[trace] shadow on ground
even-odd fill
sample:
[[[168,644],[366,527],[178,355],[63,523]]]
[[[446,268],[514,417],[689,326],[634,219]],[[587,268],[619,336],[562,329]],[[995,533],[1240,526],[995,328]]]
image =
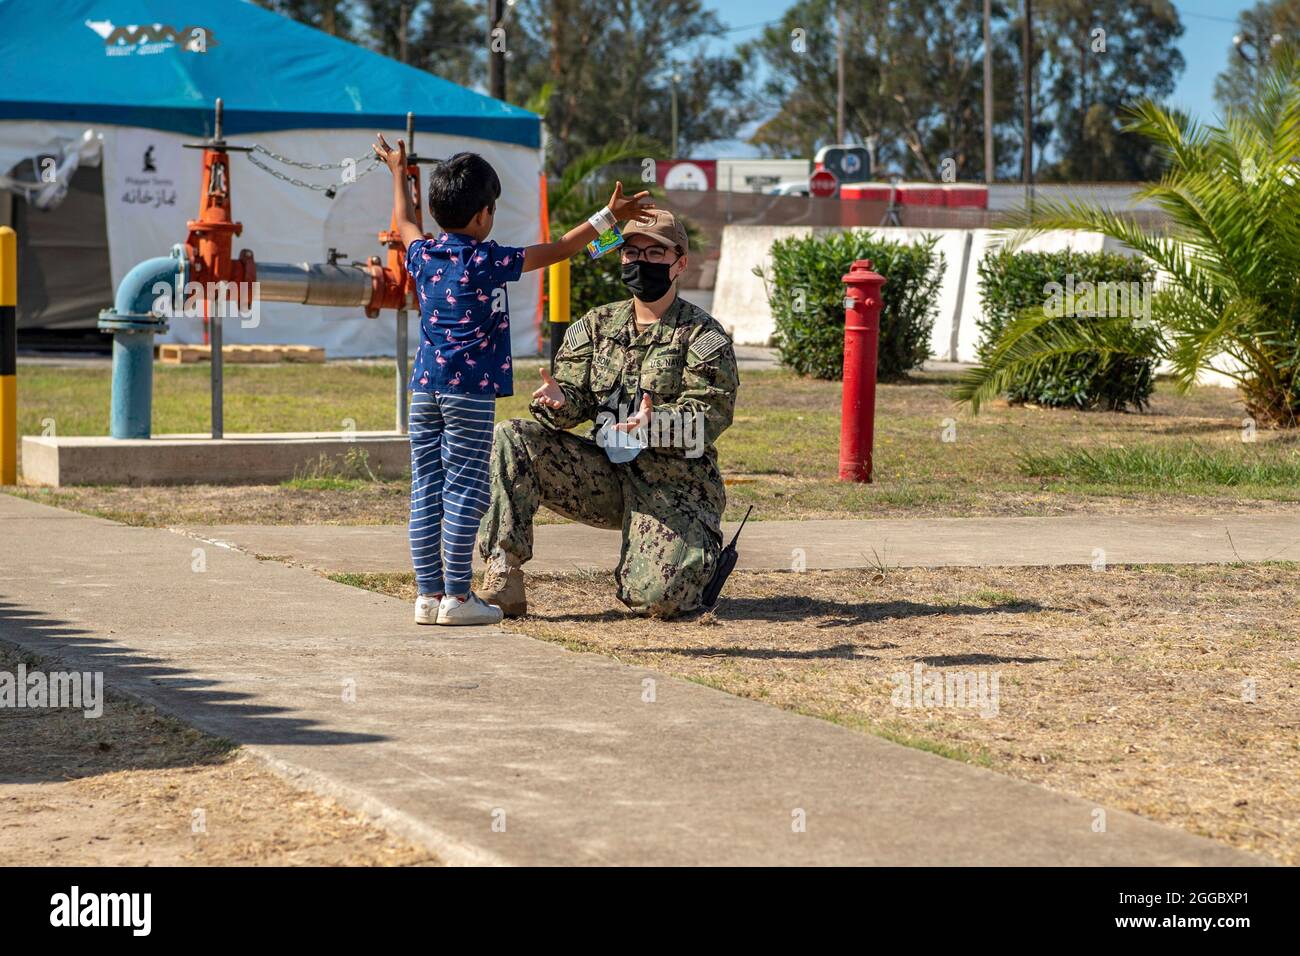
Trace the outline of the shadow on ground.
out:
[[[0,599],[0,671],[17,678],[19,664],[26,664],[26,673],[62,671],[103,673],[104,717],[84,717],[82,708],[0,706],[0,783],[26,783],[63,780],[129,769],[144,769],[218,762],[236,744],[338,745],[376,742],[388,739],[381,735],[320,729],[315,721],[293,716],[289,708],[247,704],[248,694],[221,689],[215,681],[196,677],[135,649],[124,648],[67,621]],[[164,709],[225,739],[212,741],[197,758],[193,747],[170,747],[161,727],[155,739],[132,743],[115,736],[114,712],[139,707],[136,698],[151,700],[165,698]]]
[[[863,602],[843,602],[819,598],[794,597],[764,598],[723,598],[714,614],[720,620],[783,621],[822,618],[815,626],[819,628],[843,627],[881,621],[941,615],[966,616],[1035,612],[1066,609],[1050,608],[1031,601],[990,606],[963,604],[931,604],[907,601]],[[559,622],[579,622],[610,623],[628,619],[630,613],[618,610],[547,615],[544,620]],[[671,619],[677,621],[698,620],[700,615]]]

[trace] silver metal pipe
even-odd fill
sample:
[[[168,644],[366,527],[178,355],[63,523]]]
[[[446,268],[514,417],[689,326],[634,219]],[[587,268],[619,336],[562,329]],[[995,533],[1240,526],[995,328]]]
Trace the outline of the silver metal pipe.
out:
[[[371,299],[372,287],[370,275],[358,267],[313,263],[268,263],[256,261],[256,277],[261,300],[324,306],[365,307]]]

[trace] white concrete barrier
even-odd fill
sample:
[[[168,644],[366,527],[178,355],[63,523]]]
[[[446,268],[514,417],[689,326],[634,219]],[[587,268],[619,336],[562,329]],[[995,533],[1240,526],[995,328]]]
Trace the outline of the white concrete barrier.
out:
[[[376,476],[391,480],[410,473],[410,438],[393,432],[245,433],[214,439],[206,435],[162,435],[149,439],[120,439],[84,436],[24,436],[22,444],[24,483],[58,487],[83,484],[131,485],[188,484],[253,484],[285,481],[318,466],[323,458],[336,465],[345,465],[350,453],[364,452],[366,465]]]

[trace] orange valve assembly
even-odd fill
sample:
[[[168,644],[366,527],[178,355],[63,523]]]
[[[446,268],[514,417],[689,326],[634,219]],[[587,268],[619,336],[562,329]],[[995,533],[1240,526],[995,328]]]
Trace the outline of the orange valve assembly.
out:
[[[190,302],[197,283],[211,350],[212,438],[223,437],[222,308],[210,308],[215,296],[225,297],[233,293],[241,310],[256,305],[258,300],[362,309],[372,319],[385,309],[397,310],[397,432],[406,431],[407,311],[414,306],[414,287],[405,269],[402,243],[394,222],[378,239],[388,250],[386,266],[374,255],[365,263],[339,264],[344,255],[331,250],[327,263],[259,263],[249,248],[233,256],[233,238],[242,234],[243,224],[234,219],[229,153],[251,151],[251,147],[228,144],[223,137],[223,103],[217,99],[212,139],[184,146],[203,150],[203,173],[198,218],[188,221],[186,242],[174,246],[170,257],[147,260],[132,269],[117,290],[114,307],[100,313],[99,328],[114,335],[114,360],[111,435],[115,438],[148,438],[151,434],[152,346],[154,335],[166,331],[169,312],[158,312],[157,284],[164,283],[171,291],[170,302]],[[407,177],[419,205],[419,163],[434,161],[408,156]],[[413,138],[414,115],[407,114],[407,143]]]

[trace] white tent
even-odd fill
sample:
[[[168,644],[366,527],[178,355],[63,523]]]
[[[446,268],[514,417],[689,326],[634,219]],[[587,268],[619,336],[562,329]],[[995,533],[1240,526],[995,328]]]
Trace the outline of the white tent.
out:
[[[233,214],[244,227],[232,250],[251,249],[261,262],[323,262],[332,247],[353,261],[386,254],[376,235],[390,224],[391,182],[387,170],[366,158],[376,130],[393,140],[404,133],[406,111],[415,112],[418,155],[442,158],[464,149],[480,153],[495,166],[503,186],[493,239],[522,246],[540,239],[539,177],[542,170],[539,117],[236,0],[204,4],[197,27],[187,22],[157,23],[157,5],[140,0],[98,0],[45,7],[0,0],[0,56],[12,69],[0,94],[0,175],[18,178],[17,166],[34,175],[79,157],[84,169],[101,152],[105,235],[78,235],[72,223],[57,269],[106,241],[112,289],[138,261],[166,254],[187,236],[186,222],[198,215],[202,151],[183,147],[210,137],[215,98],[225,101],[224,137],[232,145],[259,146],[269,152],[231,153]],[[332,357],[394,354],[393,311],[369,321],[359,310],[265,303],[256,329],[225,322],[225,343],[296,343],[322,345]],[[509,289],[515,354],[537,353],[541,273],[535,273]],[[200,320],[178,318],[163,341],[200,341]],[[19,187],[25,204],[58,199]],[[35,224],[61,213],[57,207],[28,215]],[[330,169],[312,169],[285,164],[269,154]],[[417,315],[411,314],[410,342],[418,342]],[[314,189],[290,183],[289,178],[323,187]],[[254,163],[280,171],[277,178]],[[111,289],[99,306],[111,305]]]

